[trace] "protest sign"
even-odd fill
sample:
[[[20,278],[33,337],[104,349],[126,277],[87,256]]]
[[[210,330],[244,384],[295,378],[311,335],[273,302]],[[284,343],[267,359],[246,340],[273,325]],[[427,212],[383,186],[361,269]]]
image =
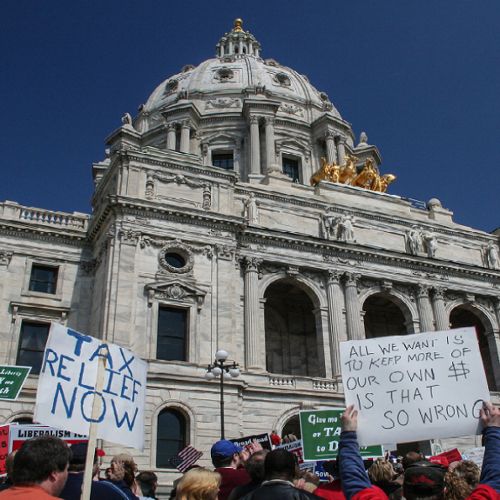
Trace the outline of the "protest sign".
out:
[[[466,459],[472,461],[479,467],[482,467],[482,465],[484,457],[485,448],[483,447],[478,447],[474,448],[468,449],[464,451],[464,455],[468,458]]]
[[[261,444],[264,449],[272,450],[272,446],[268,432],[262,434],[254,435],[233,439],[228,440],[232,442],[237,446],[243,447],[247,444],[249,444],[255,440]]]
[[[7,472],[6,473],[5,465],[6,459],[9,452],[9,424],[0,426],[0,477],[5,476]]]
[[[64,441],[69,445],[76,444],[82,442],[87,442],[87,438],[85,435],[79,434],[69,431],[43,425],[35,424],[23,424],[21,425],[11,424],[8,433],[8,449],[9,453],[18,449],[22,444],[25,441],[32,438],[44,436],[50,436],[57,437]]]
[[[445,458],[448,464],[450,464],[453,462],[462,460],[462,456],[457,448],[453,448],[455,449],[449,450],[440,454],[435,457],[430,457],[433,458],[437,458],[441,457]]]
[[[69,329],[58,323],[52,323],[45,350],[38,386],[34,418],[37,422],[88,435],[91,422],[98,423],[97,437],[106,440],[133,447],[141,451],[144,447],[144,425],[147,364],[131,352],[114,344],[108,344],[107,354],[102,354],[101,347],[102,341]],[[102,401],[100,413],[95,419],[91,418],[95,389],[97,381],[98,360],[104,356],[106,361],[105,375],[103,380]]]
[[[2,365],[0,368],[0,400],[16,400],[31,370],[31,367],[27,367],[6,365]]]
[[[476,434],[480,431],[479,413],[483,400],[491,401],[474,327],[448,331],[340,342],[340,350],[343,384],[347,406],[354,404],[359,413],[358,420],[358,442],[364,446],[394,442],[420,441],[429,439],[452,437]]]
[[[302,444],[302,440],[297,440],[292,442],[284,444],[278,446],[277,445],[275,449],[284,449],[290,452],[295,454],[297,457],[299,465],[300,464],[304,463]]]
[[[306,461],[330,460],[337,457],[341,431],[340,418],[345,409],[330,409],[332,410],[300,411],[300,420],[302,440],[303,456]],[[381,446],[361,447],[360,451],[362,458],[370,458],[383,456],[383,450]]]

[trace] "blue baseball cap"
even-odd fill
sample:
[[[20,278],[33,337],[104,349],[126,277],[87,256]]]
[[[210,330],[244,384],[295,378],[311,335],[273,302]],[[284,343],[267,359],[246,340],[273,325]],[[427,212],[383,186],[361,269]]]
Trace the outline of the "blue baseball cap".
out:
[[[220,440],[212,446],[211,451],[211,458],[217,460],[221,460],[229,457],[242,450],[243,448],[235,445],[235,444],[228,440]]]

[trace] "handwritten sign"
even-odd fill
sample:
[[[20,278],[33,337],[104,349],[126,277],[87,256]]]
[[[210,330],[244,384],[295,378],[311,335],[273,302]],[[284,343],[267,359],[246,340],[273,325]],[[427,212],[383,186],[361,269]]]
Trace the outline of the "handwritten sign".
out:
[[[303,456],[305,461],[320,461],[330,460],[337,457],[341,431],[340,417],[345,409],[332,410],[300,411],[300,420],[302,440]],[[383,450],[381,446],[361,447],[360,451],[362,458],[370,458],[383,456]]]
[[[235,444],[235,445],[243,447],[247,444],[251,443],[255,440],[260,443],[263,449],[272,450],[272,445],[268,433],[262,433],[264,434],[253,435],[229,440]]]
[[[0,426],[0,477],[6,476],[7,472],[5,466],[6,459],[8,455],[9,451],[9,424],[5,424],[7,425]]]
[[[0,368],[0,400],[16,400],[31,370],[31,367],[14,366],[6,365],[2,365]]]
[[[57,323],[52,323],[44,355],[37,393],[34,420],[40,423],[88,435],[97,376],[98,359],[104,355],[101,349],[102,341],[67,328]],[[147,364],[131,352],[114,344],[107,344],[106,366],[102,397],[101,413],[98,419],[98,438],[133,447],[141,451],[144,447],[144,429]]]
[[[464,455],[468,458],[466,459],[474,462],[474,463],[480,467],[482,467],[483,460],[484,458],[484,454],[485,448],[483,447],[476,447],[464,451]]]
[[[480,433],[479,413],[483,400],[489,401],[490,397],[474,327],[453,330],[354,341],[340,342],[340,350],[343,384],[347,406],[354,404],[359,411],[358,440],[361,446],[397,442],[418,441],[437,438],[455,437]]]

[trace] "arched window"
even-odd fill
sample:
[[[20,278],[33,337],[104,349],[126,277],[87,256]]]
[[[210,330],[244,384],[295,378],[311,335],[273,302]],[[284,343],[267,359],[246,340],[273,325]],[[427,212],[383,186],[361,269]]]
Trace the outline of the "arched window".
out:
[[[157,445],[156,466],[159,468],[165,468],[170,469],[175,467],[167,461],[178,453],[187,445],[187,424],[186,419],[182,413],[174,409],[169,408],[164,410],[159,414],[157,422]]]
[[[267,371],[276,374],[316,377],[324,377],[324,366],[318,355],[318,351],[321,347],[318,341],[318,332],[315,312],[315,306],[309,295],[295,283],[288,280],[278,280],[270,285],[265,292],[265,326],[266,360]]]

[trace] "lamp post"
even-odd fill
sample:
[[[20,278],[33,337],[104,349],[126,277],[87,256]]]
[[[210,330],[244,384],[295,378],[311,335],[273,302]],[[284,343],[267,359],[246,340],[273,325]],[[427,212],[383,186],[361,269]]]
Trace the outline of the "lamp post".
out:
[[[239,365],[235,362],[227,362],[228,354],[226,350],[218,350],[216,353],[214,362],[207,367],[207,371],[205,375],[206,380],[211,381],[220,376],[220,403],[221,425],[221,440],[224,439],[224,383],[233,379],[240,375]]]

